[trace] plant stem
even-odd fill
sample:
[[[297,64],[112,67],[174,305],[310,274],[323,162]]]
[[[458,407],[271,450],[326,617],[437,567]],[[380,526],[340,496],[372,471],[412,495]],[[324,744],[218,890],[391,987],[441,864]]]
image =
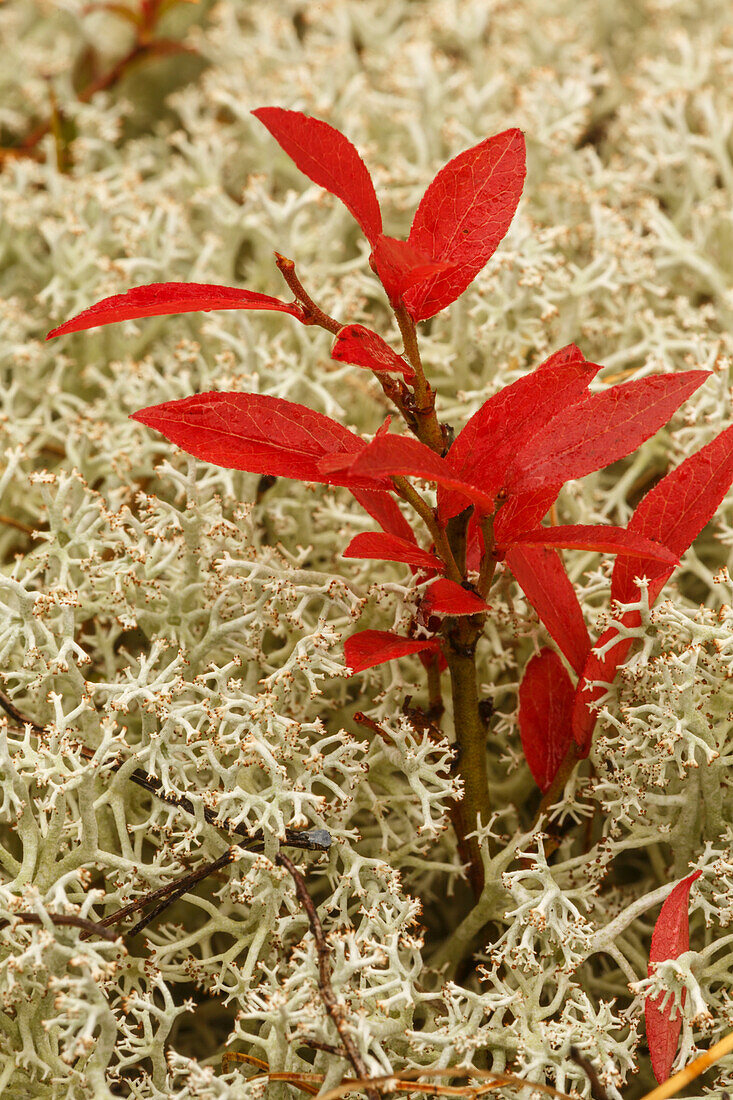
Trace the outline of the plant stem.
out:
[[[415,415],[417,422],[417,433],[419,440],[441,455],[445,448],[444,436],[435,411],[435,394],[425,376],[418,347],[415,323],[409,315],[404,305],[401,303],[393,309],[402,335],[405,356],[415,371],[414,385],[415,407]]]
[[[331,981],[331,951],[323,931],[321,922],[301,872],[284,854],[278,853],[277,862],[287,870],[293,880],[297,897],[305,912],[315,943],[318,962],[318,988],[322,1002],[338,1033],[347,1056],[359,1078],[366,1078],[369,1072],[359,1050],[355,1043],[345,1019],[345,1008],[337,999]],[[382,1091],[372,1087],[365,1090],[370,1100],[378,1100]]]
[[[446,576],[460,584],[463,579],[463,574],[456,563],[454,555],[445,532],[439,525],[433,510],[408,481],[402,476],[394,476],[392,480],[396,491],[406,502],[410,504],[423,520],[434,542],[437,551],[446,566]]]
[[[463,832],[470,858],[469,877],[474,893],[478,898],[483,887],[484,875],[480,844],[477,837],[465,838],[467,834],[488,823],[491,812],[486,756],[486,727],[480,716],[475,655],[475,647],[480,628],[465,620],[459,623],[454,633],[449,635],[446,653],[451,680],[453,703],[455,736],[459,752],[459,773],[463,781],[464,793],[461,808]]]

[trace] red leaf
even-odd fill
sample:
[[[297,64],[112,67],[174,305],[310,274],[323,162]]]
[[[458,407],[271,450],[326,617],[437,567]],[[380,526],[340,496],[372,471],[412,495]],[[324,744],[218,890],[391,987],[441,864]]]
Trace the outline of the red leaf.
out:
[[[549,788],[571,740],[570,715],[574,690],[569,677],[558,655],[548,648],[543,648],[540,653],[533,656],[527,665],[519,691],[519,724],[523,750],[533,776],[543,793]]]
[[[506,563],[541,620],[578,675],[582,672],[592,644],[575,590],[567,575],[561,559],[557,552],[547,549],[535,549],[514,545],[506,552]]]
[[[434,315],[461,295],[485,265],[506,233],[518,205],[526,173],[524,139],[520,129],[511,129],[487,139],[456,156],[441,169],[427,189],[418,207],[408,239],[410,245],[432,259],[456,265],[454,270],[439,274],[426,285],[415,287],[406,293],[405,302],[414,319],[422,320]]]
[[[353,364],[370,369],[375,372],[400,372],[408,382],[414,379],[414,371],[411,365],[401,356],[396,353],[378,334],[359,324],[351,324],[339,329],[331,355],[332,359]]]
[[[613,682],[619,665],[623,663],[631,647],[633,639],[618,635],[616,627],[612,624],[599,638],[594,648],[588,655],[576,689],[572,718],[573,735],[583,756],[587,756],[590,750],[593,733],[597,719],[596,710],[591,708],[605,693]],[[641,620],[639,611],[629,611],[620,620],[622,625],[630,628],[638,625]],[[602,658],[594,651],[615,638],[619,639]],[[586,685],[599,680],[600,686],[588,689]]]
[[[342,553],[344,558],[365,559],[374,559],[388,561],[401,562],[432,571],[443,572],[445,567],[435,555],[424,550],[411,541],[388,534],[377,532],[364,532],[356,535]]]
[[[652,977],[655,963],[677,958],[689,949],[689,896],[692,885],[701,875],[702,871],[696,871],[677,884],[664,902],[652,935],[648,973]],[[660,1007],[666,994],[661,993],[655,998],[648,996],[645,1002],[645,1017],[647,1038],[653,1071],[658,1082],[662,1083],[671,1076],[672,1066],[677,1053],[682,1021],[679,1009],[672,1020],[673,1005],[669,999],[665,1008]],[[681,996],[684,1004],[685,990]]]
[[[539,488],[549,483],[577,478],[603,467],[630,453],[660,428],[678,407],[712,373],[707,371],[690,371],[644,378],[613,387],[602,393],[590,395],[553,419],[517,453],[507,473],[507,487],[514,491]]]
[[[436,614],[459,615],[482,613],[488,610],[488,605],[477,595],[456,582],[446,579],[439,579],[430,584],[421,603],[422,610],[425,615]]]
[[[361,506],[379,523],[383,530],[404,540],[415,544],[416,540],[413,531],[396,502],[386,491],[376,491],[349,487],[352,494]]]
[[[661,562],[669,563],[674,567],[678,562],[677,556],[666,547],[625,528],[602,525],[560,525],[540,528],[514,536],[511,540],[511,546],[528,547],[556,547],[596,551],[630,556],[644,553],[646,557]]]
[[[399,657],[427,650],[440,654],[440,643],[436,638],[414,639],[407,638],[388,631],[372,630],[365,630],[353,635],[345,641],[345,656],[347,666],[355,673]]]
[[[345,451],[352,453],[366,445],[362,439],[334,420],[299,404],[262,394],[209,392],[149,407],[132,414],[132,418],[157,430],[188,453],[223,467],[304,480],[379,489],[379,479],[353,478],[348,474],[324,474],[318,466],[322,456]]]
[[[578,348],[572,344],[559,350],[534,371],[502,389],[487,400],[469,420],[452,444],[447,458],[465,480],[476,482],[486,491],[496,491],[504,485],[507,471],[520,448],[557,415],[580,400],[586,392],[589,383],[600,368],[595,364],[587,362]],[[439,506],[441,518],[449,518],[464,507],[461,498],[446,493]]]
[[[642,500],[626,529],[661,541],[675,553],[681,556],[711,518],[733,480],[733,428],[729,428],[672,471]],[[591,707],[605,692],[605,687],[582,691],[584,683],[596,680],[608,684],[613,682],[619,665],[626,659],[632,643],[632,639],[622,638],[603,659],[590,654],[579,684],[573,714],[573,730],[576,741],[583,752],[589,752],[597,715]],[[612,598],[622,602],[633,602],[639,594],[633,577],[647,575],[650,579],[648,597],[650,605],[657,598],[673,569],[646,558],[619,558],[614,565],[611,592]],[[642,621],[638,611],[627,611],[620,620],[625,627],[635,627]],[[596,645],[603,645],[616,634],[615,626],[610,626]]]
[[[494,499],[475,486],[465,482],[453,472],[450,463],[417,440],[406,436],[385,435],[374,438],[358,456],[351,469],[351,473],[380,478],[393,475],[404,475],[417,477],[459,489],[471,500],[478,502],[487,510],[493,510]]]
[[[419,286],[441,273],[454,271],[455,266],[444,262],[432,261],[430,257],[418,251],[405,241],[380,234],[375,243],[370,258],[370,264],[378,276],[391,302],[398,303],[410,288]]]
[[[684,553],[713,515],[733,482],[733,426],[675,468],[644,497],[628,524],[627,530],[662,543],[679,556]],[[620,602],[632,602],[639,596],[633,577],[645,575],[650,578],[649,593],[650,605],[657,598],[673,569],[660,566],[646,556],[617,559],[612,578],[611,597]]]
[[[208,284],[186,283],[154,283],[133,288],[126,292],[103,299],[48,333],[46,339],[113,323],[150,316],[177,314],[190,312],[234,309],[280,311],[302,320],[302,309],[297,303],[287,303],[270,296],[237,288]]]
[[[263,107],[252,112],[264,125],[297,166],[308,178],[340,199],[358,223],[368,240],[373,243],[382,230],[381,213],[369,172],[353,144],[340,132],[325,122],[297,112],[274,107]]]
[[[532,529],[537,526],[547,513],[557,497],[562,487],[561,482],[539,489],[510,496],[499,510],[494,521],[494,535],[498,545],[508,545],[516,535]]]

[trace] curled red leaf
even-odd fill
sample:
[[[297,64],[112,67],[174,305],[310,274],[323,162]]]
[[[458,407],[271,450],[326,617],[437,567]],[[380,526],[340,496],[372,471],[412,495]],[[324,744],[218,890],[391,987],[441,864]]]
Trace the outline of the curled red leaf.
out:
[[[574,688],[559,656],[550,648],[544,648],[527,663],[519,692],[519,726],[523,750],[534,779],[543,793],[549,788],[572,739],[570,719]]]
[[[701,875],[702,871],[695,871],[676,885],[663,904],[652,935],[648,973],[650,977],[653,973],[655,963],[677,958],[689,949],[689,896],[692,885]],[[658,1082],[662,1083],[670,1077],[677,1052],[682,1023],[680,1011],[672,1018],[673,1006],[669,998],[666,1007],[662,1007],[665,995],[661,993],[656,997],[647,996],[645,1003],[645,1018],[647,1038],[653,1071]],[[684,990],[681,997],[684,1004]]]
[[[259,310],[283,312],[302,320],[302,308],[296,303],[288,303],[267,295],[232,287],[192,283],[154,283],[133,288],[124,293],[105,298],[65,322],[48,333],[46,340],[62,335],[123,321],[153,316],[217,310]]]
[[[437,556],[417,546],[414,542],[390,534],[378,532],[365,532],[356,535],[342,553],[344,558],[367,559],[401,562],[431,571],[443,572],[445,567]]]
[[[454,581],[447,579],[439,579],[430,584],[421,603],[421,608],[424,615],[436,614],[457,615],[467,615],[487,612],[488,606],[481,597]]]
[[[414,370],[407,360],[398,354],[375,332],[359,324],[351,324],[339,329],[330,357],[335,360],[354,364],[371,370],[377,373],[388,372],[399,372],[408,381],[414,380]]]
[[[354,146],[342,133],[323,121],[298,112],[275,107],[262,107],[252,112],[267,128],[275,139],[296,165],[308,178],[340,199],[358,223],[368,240],[373,243],[382,231],[381,212],[369,172]]]
[[[390,300],[394,304],[400,301],[409,289],[422,285],[439,274],[454,271],[455,265],[432,260],[405,241],[380,234],[375,243],[370,258],[370,264],[378,276]]]
[[[439,483],[450,488],[457,488],[467,497],[466,506],[469,500],[478,503],[486,510],[493,510],[494,499],[477,487],[462,480],[453,470],[449,461],[441,457],[419,441],[406,436],[384,435],[374,438],[358,456],[351,469],[351,473],[381,478],[389,476],[407,475]]]
[[[440,654],[440,644],[436,638],[416,639],[407,638],[388,631],[372,630],[364,630],[353,635],[345,641],[345,657],[347,666],[351,669],[352,674],[402,656],[425,651]]]

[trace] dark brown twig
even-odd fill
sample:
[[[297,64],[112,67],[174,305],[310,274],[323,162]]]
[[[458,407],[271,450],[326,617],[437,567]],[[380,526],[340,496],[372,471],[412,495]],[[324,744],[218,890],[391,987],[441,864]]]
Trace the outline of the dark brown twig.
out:
[[[117,933],[112,932],[101,924],[78,916],[46,913],[46,915],[53,924],[59,926],[69,926],[81,928],[86,934],[81,938],[86,938],[90,935],[96,935],[110,942],[116,941],[119,937]],[[26,924],[43,925],[43,919],[39,914],[27,912],[15,912],[11,918],[0,918],[0,927],[4,927],[16,922]]]
[[[368,1075],[367,1068],[354,1042],[344,1018],[344,1009],[337,999],[331,983],[331,974],[330,951],[316,908],[307,888],[304,877],[288,857],[280,853],[277,857],[277,862],[287,870],[293,880],[297,896],[306,914],[315,943],[318,960],[319,977],[318,986],[320,997],[341,1039],[345,1052],[358,1078],[365,1079]],[[366,1092],[370,1100],[379,1100],[380,1090],[368,1086]]]
[[[238,845],[230,848],[215,860],[205,864],[158,891],[153,893],[161,899],[156,906],[130,929],[126,935],[131,937],[139,933],[161,913],[200,881],[231,863],[238,853]],[[125,911],[121,910],[105,919],[105,923],[112,923],[122,919],[119,914]],[[148,904],[154,895],[147,895],[142,904]]]
[[[344,1047],[313,1039],[307,1038],[302,1038],[298,1040],[298,1044],[322,1051],[344,1059],[349,1057]]]
[[[602,1084],[594,1067],[590,1061],[575,1047],[571,1047],[569,1053],[570,1059],[584,1071],[590,1083],[591,1093],[592,1100],[609,1100],[607,1092]]]
[[[131,781],[168,804],[182,809],[195,818],[197,811],[195,804],[185,796],[172,794],[164,791],[162,782],[156,777],[140,769],[136,769],[127,776]],[[288,846],[305,850],[318,851],[329,850],[331,839],[326,829],[296,830],[285,828],[285,838],[280,842]],[[233,824],[219,821],[213,811],[204,805],[202,809],[204,819],[209,825],[229,832],[244,838],[248,845],[259,846],[264,840],[264,834],[259,830],[250,833],[243,824]],[[0,690],[0,707],[12,718],[21,725],[28,725],[35,733],[47,735],[49,731],[22,713],[5,693]],[[84,758],[91,761],[94,757],[94,751],[78,741],[74,742]],[[120,770],[124,762],[110,765],[114,771]]]

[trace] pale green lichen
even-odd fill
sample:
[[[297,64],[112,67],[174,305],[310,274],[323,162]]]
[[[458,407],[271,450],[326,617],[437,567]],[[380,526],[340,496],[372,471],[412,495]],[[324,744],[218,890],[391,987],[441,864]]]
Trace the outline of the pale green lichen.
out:
[[[729,924],[733,918],[731,595],[727,573],[733,536],[730,495],[642,626],[628,665],[603,704],[592,765],[568,784],[561,810],[580,822],[550,859],[542,833],[530,827],[538,799],[519,747],[515,694],[527,658],[548,638],[517,590],[502,578],[480,659],[480,681],[496,707],[489,757],[497,817],[488,826],[508,849],[487,864],[489,885],[470,924],[448,814],[455,788],[448,742],[432,742],[400,713],[406,694],[424,699],[419,663],[406,660],[345,680],[340,643],[355,625],[404,625],[413,591],[405,570],[340,559],[349,535],[372,526],[344,492],[280,481],[257,500],[258,478],[196,463],[126,417],[137,408],[207,389],[247,389],[301,401],[370,434],[384,419],[383,395],[364,372],[330,360],[328,338],[278,317],[223,313],[129,323],[43,344],[45,330],[100,297],[138,283],[178,279],[232,283],[281,294],[272,249],[288,254],[326,310],[396,336],[357,229],[345,210],[304,179],[248,112],[270,102],[328,118],[356,142],[374,171],[390,232],[400,234],[433,172],[459,149],[513,124],[527,131],[530,164],[525,197],[501,250],[457,304],[423,328],[423,357],[446,419],[458,428],[486,397],[571,339],[605,368],[599,380],[700,366],[716,374],[635,457],[566,487],[557,505],[562,522],[625,522],[650,480],[728,427],[733,297],[733,47],[728,9],[717,0],[595,2],[448,0],[221,1],[184,18],[208,66],[167,98],[175,73],[165,68],[80,105],[71,90],[73,62],[93,42],[111,57],[127,48],[122,24],[75,1],[1,4],[0,134],[9,141],[48,110],[48,76],[78,131],[71,174],[59,174],[48,137],[43,160],[9,159],[0,175],[0,512],[37,533],[0,523],[0,667],[6,692],[47,734],[6,722],[0,731],[2,819],[0,917],[31,911],[46,923],[3,927],[0,975],[0,1092],[59,1100],[129,1095],[149,1100],[293,1095],[289,1085],[248,1084],[241,1066],[222,1076],[223,1050],[249,1052],[279,1071],[323,1072],[327,1088],[352,1071],[346,1061],[302,1043],[338,1041],[318,995],[316,949],[286,873],[272,863],[285,827],[327,828],[334,841],[329,855],[301,855],[333,949],[333,984],[369,1070],[475,1063],[589,1093],[569,1046],[590,1056],[615,1100],[637,1070],[651,1083],[641,1019],[647,992],[686,993],[679,1063],[733,1026]],[[265,853],[246,853],[176,904],[125,948],[47,921],[47,913],[99,918],[224,851],[233,838],[205,821],[204,806],[225,821],[265,831]],[[651,928],[670,884],[696,867],[704,871],[691,896],[691,951],[646,977]],[[564,555],[594,637],[608,621],[608,569],[587,553]],[[192,799],[194,816],[150,796],[128,780],[134,767],[157,774],[166,792]],[[481,970],[459,981],[450,962],[488,919],[494,923],[476,942]],[[698,1093],[733,1085],[730,1057]],[[351,721],[359,708],[385,727],[382,738]]]

